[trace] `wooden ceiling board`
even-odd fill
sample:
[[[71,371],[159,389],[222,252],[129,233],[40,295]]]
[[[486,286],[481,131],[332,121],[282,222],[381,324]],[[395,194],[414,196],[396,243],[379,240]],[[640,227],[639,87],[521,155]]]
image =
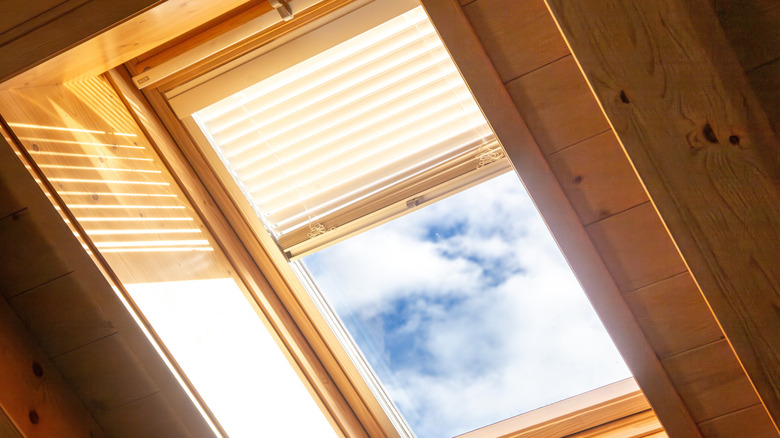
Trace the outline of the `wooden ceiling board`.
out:
[[[49,357],[54,358],[87,344],[109,336],[117,332],[116,328],[97,305],[89,293],[89,286],[78,279],[79,273],[74,272],[43,284],[9,300],[16,313],[29,329]]]
[[[723,339],[723,334],[690,274],[688,271],[624,294],[625,299],[658,355],[663,358],[684,352],[697,347]]]
[[[569,51],[545,5],[543,0],[479,0],[468,4],[463,9],[493,64],[501,79],[505,83],[568,55]]]
[[[506,83],[507,90],[543,153],[547,155],[573,144],[607,131],[609,126],[576,64],[572,56],[568,56]]]
[[[610,130],[551,154],[547,158],[551,168],[584,225],[590,224],[649,201],[647,195],[614,135]]]
[[[170,406],[160,394],[153,395],[125,404],[113,410],[95,413],[95,418],[105,429],[112,431],[112,438],[162,437],[169,438],[188,438],[193,436],[181,422],[179,417],[172,410]],[[197,436],[208,436],[206,435],[193,435]]]
[[[716,0],[714,9],[725,34],[731,44],[745,71],[749,72],[758,67],[774,60],[780,58],[780,2],[773,0]]]
[[[667,232],[651,204],[647,202],[598,222],[588,225],[586,229],[619,287],[624,292],[640,288],[684,272],[686,268]]]
[[[762,105],[776,135],[780,133],[780,58],[754,69],[748,73],[748,78],[750,83]],[[777,28],[780,29],[780,24]]]
[[[671,377],[694,418],[698,423],[758,404],[759,400],[725,339],[661,360]]]
[[[763,406],[759,405],[754,405],[747,408],[743,409],[700,423],[700,427],[705,438],[732,438],[736,437],[763,438],[777,438],[778,435]]]

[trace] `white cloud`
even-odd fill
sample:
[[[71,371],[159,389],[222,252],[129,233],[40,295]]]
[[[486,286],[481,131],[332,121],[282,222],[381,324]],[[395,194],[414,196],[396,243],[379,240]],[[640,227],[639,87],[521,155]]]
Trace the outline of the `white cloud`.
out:
[[[372,342],[377,355],[371,359],[389,391],[420,437],[442,437],[462,433],[628,376],[627,371],[521,185],[513,175],[506,175],[330,248],[312,258],[315,277],[328,296],[340,295],[337,307],[349,326],[360,329]]]

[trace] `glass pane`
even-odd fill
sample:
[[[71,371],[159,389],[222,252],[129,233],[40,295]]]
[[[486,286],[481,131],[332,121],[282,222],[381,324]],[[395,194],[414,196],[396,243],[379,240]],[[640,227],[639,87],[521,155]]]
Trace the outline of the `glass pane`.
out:
[[[389,393],[418,436],[422,438],[453,436],[631,376],[518,178],[511,172],[302,259],[324,295],[329,299]]]

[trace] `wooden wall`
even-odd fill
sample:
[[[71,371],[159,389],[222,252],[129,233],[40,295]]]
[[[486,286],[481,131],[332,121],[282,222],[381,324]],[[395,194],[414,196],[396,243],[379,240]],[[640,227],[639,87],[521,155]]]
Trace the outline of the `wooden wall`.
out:
[[[777,436],[775,431],[738,361],[730,348],[626,156],[542,0],[461,0],[464,10],[535,139],[637,320],[691,414],[705,436],[724,436],[721,431],[750,424],[756,431],[755,436]],[[653,385],[639,380],[640,386]]]

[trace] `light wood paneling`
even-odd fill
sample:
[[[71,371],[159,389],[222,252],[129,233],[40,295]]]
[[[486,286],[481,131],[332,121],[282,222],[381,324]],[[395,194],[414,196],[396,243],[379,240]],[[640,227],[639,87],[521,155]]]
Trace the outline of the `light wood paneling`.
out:
[[[105,424],[105,428],[113,431],[112,438],[132,438],[147,437],[186,438],[196,436],[189,433],[160,394],[153,395],[131,402],[107,412],[96,413],[96,420],[101,424]]]
[[[637,170],[704,295],[776,425],[780,422],[780,334],[777,311],[780,306],[780,235],[780,191],[777,155],[780,146],[708,1],[691,0],[665,0],[653,2],[635,2],[628,0],[597,0],[586,2],[546,0],[612,125]]]
[[[696,421],[700,422],[757,404],[759,401],[727,342],[722,340],[664,359],[663,363],[677,387],[682,397]]]
[[[49,357],[55,357],[97,340],[116,333],[116,329],[87,292],[91,286],[81,283],[78,273],[70,273],[28,291],[9,300],[16,313],[29,329]]]
[[[2,356],[0,363],[0,406],[24,436],[31,438],[104,436],[101,430],[96,424],[83,404],[73,392],[63,381],[57,370],[39,348],[4,299],[0,298],[0,352]]]
[[[551,154],[547,158],[551,167],[573,207],[577,212],[583,224],[587,225],[648,201],[647,195],[611,130]]]
[[[0,253],[0,294],[7,299],[33,288],[53,279],[60,277],[72,271],[72,267],[63,260],[54,249],[54,245],[41,235],[36,225],[31,219],[28,211],[25,209],[0,220],[0,248],[4,248]]]
[[[75,391],[79,393],[89,409],[95,411],[108,411],[148,396],[158,391],[156,385],[144,374],[140,373],[136,358],[119,336],[113,335],[101,339],[55,358],[54,362],[64,375],[68,375]]]
[[[686,271],[685,266],[652,205],[648,202],[593,224],[586,227],[587,231],[620,289],[625,292],[639,288]]]
[[[670,356],[722,339],[723,335],[719,327],[690,274],[687,271],[683,273],[625,294],[625,299],[654,349],[662,357]]]
[[[559,59],[569,54],[568,49],[545,5],[543,0],[478,0],[467,5],[463,9],[503,82],[507,82]]]
[[[736,437],[763,438],[777,438],[778,434],[766,413],[765,409],[760,405],[755,405],[750,407],[727,414],[714,419],[702,422],[700,425],[703,435],[707,438],[732,438]]]
[[[507,83],[507,89],[534,138],[544,154],[549,154],[608,130],[609,126],[571,55],[561,59]]]

